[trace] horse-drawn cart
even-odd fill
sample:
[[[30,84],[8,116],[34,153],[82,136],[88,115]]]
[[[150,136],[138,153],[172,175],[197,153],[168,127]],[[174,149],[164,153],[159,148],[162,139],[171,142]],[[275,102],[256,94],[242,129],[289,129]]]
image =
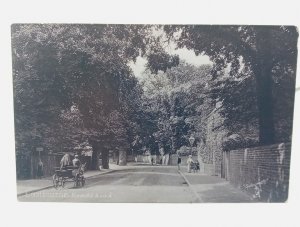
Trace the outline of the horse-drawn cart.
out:
[[[64,187],[66,182],[74,182],[74,187],[79,187],[79,186],[83,187],[85,183],[85,179],[83,174],[84,170],[84,166],[81,165],[80,167],[66,166],[62,168],[58,167],[55,167],[55,173],[53,176],[53,184],[54,188],[58,189],[60,187]]]

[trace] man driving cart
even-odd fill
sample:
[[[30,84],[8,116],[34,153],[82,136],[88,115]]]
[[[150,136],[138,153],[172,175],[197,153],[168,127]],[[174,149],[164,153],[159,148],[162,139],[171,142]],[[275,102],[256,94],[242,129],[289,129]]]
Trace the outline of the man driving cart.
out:
[[[78,155],[75,155],[75,157],[71,162],[70,155],[66,153],[61,160],[60,165],[60,167],[55,167],[55,173],[53,176],[53,184],[56,189],[60,186],[64,187],[65,183],[68,179],[72,180],[74,183],[74,187],[83,186],[84,186],[85,182],[85,179],[83,174],[84,172],[85,164],[82,165]]]
[[[81,164],[81,163],[78,157],[80,156],[76,155],[75,154],[75,158],[72,160],[73,166],[79,168]]]
[[[73,160],[72,161],[72,162],[74,169],[72,172],[73,176],[77,179],[79,175],[83,174],[82,170],[81,169],[81,161],[79,160],[79,156],[76,154]]]

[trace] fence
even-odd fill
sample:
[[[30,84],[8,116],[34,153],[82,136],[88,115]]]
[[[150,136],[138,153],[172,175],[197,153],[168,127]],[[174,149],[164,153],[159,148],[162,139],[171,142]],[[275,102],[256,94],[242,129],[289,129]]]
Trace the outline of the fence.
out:
[[[251,194],[255,198],[261,201],[276,202],[283,202],[287,200],[288,196],[289,176],[291,145],[288,143],[282,143],[273,145],[253,148],[249,148],[241,150],[235,150],[223,152],[222,167],[222,177],[227,179],[234,185]]]
[[[37,168],[40,157],[43,164],[43,169],[44,177],[50,176],[53,175],[55,166],[59,166],[60,158],[61,160],[62,155],[54,154],[41,154],[41,156],[33,154],[27,155],[16,154],[16,165],[17,179],[29,179],[36,178],[37,176]]]

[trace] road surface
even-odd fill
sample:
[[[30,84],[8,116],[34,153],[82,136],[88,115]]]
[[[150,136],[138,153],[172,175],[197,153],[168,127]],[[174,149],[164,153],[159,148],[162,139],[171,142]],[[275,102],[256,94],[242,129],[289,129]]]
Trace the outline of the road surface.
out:
[[[125,202],[138,202],[145,203],[150,202],[171,203],[176,203],[181,202],[185,203],[204,202],[218,202],[218,198],[213,194],[221,191],[222,198],[219,202],[229,202],[233,199],[234,202],[248,202],[249,197],[238,190],[230,188],[229,184],[218,178],[214,177],[200,176],[195,175],[186,177],[182,174],[178,172],[177,167],[171,166],[157,166],[144,165],[140,166],[132,166],[127,169],[119,170],[109,173],[93,177],[86,180],[86,185],[81,188],[74,188],[72,182],[67,183],[65,188],[56,189],[52,188],[34,193],[18,197],[20,201],[58,202],[100,202],[104,203]],[[224,185],[227,191],[229,198],[224,193]],[[197,179],[191,179],[193,185],[191,185],[188,179],[192,177]],[[215,179],[215,182],[208,182],[212,179]],[[229,201],[224,200],[224,196]],[[200,182],[203,177],[203,183]],[[219,190],[218,185],[221,187]],[[207,187],[209,191],[206,191]],[[217,191],[213,189],[218,189]]]

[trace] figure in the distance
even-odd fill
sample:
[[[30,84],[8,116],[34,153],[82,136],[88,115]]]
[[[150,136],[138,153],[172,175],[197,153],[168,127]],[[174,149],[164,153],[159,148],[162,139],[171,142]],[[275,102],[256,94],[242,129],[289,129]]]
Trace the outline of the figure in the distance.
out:
[[[192,158],[192,154],[191,156],[190,154],[187,160],[187,165],[188,173],[191,173],[191,167],[194,162]]]

